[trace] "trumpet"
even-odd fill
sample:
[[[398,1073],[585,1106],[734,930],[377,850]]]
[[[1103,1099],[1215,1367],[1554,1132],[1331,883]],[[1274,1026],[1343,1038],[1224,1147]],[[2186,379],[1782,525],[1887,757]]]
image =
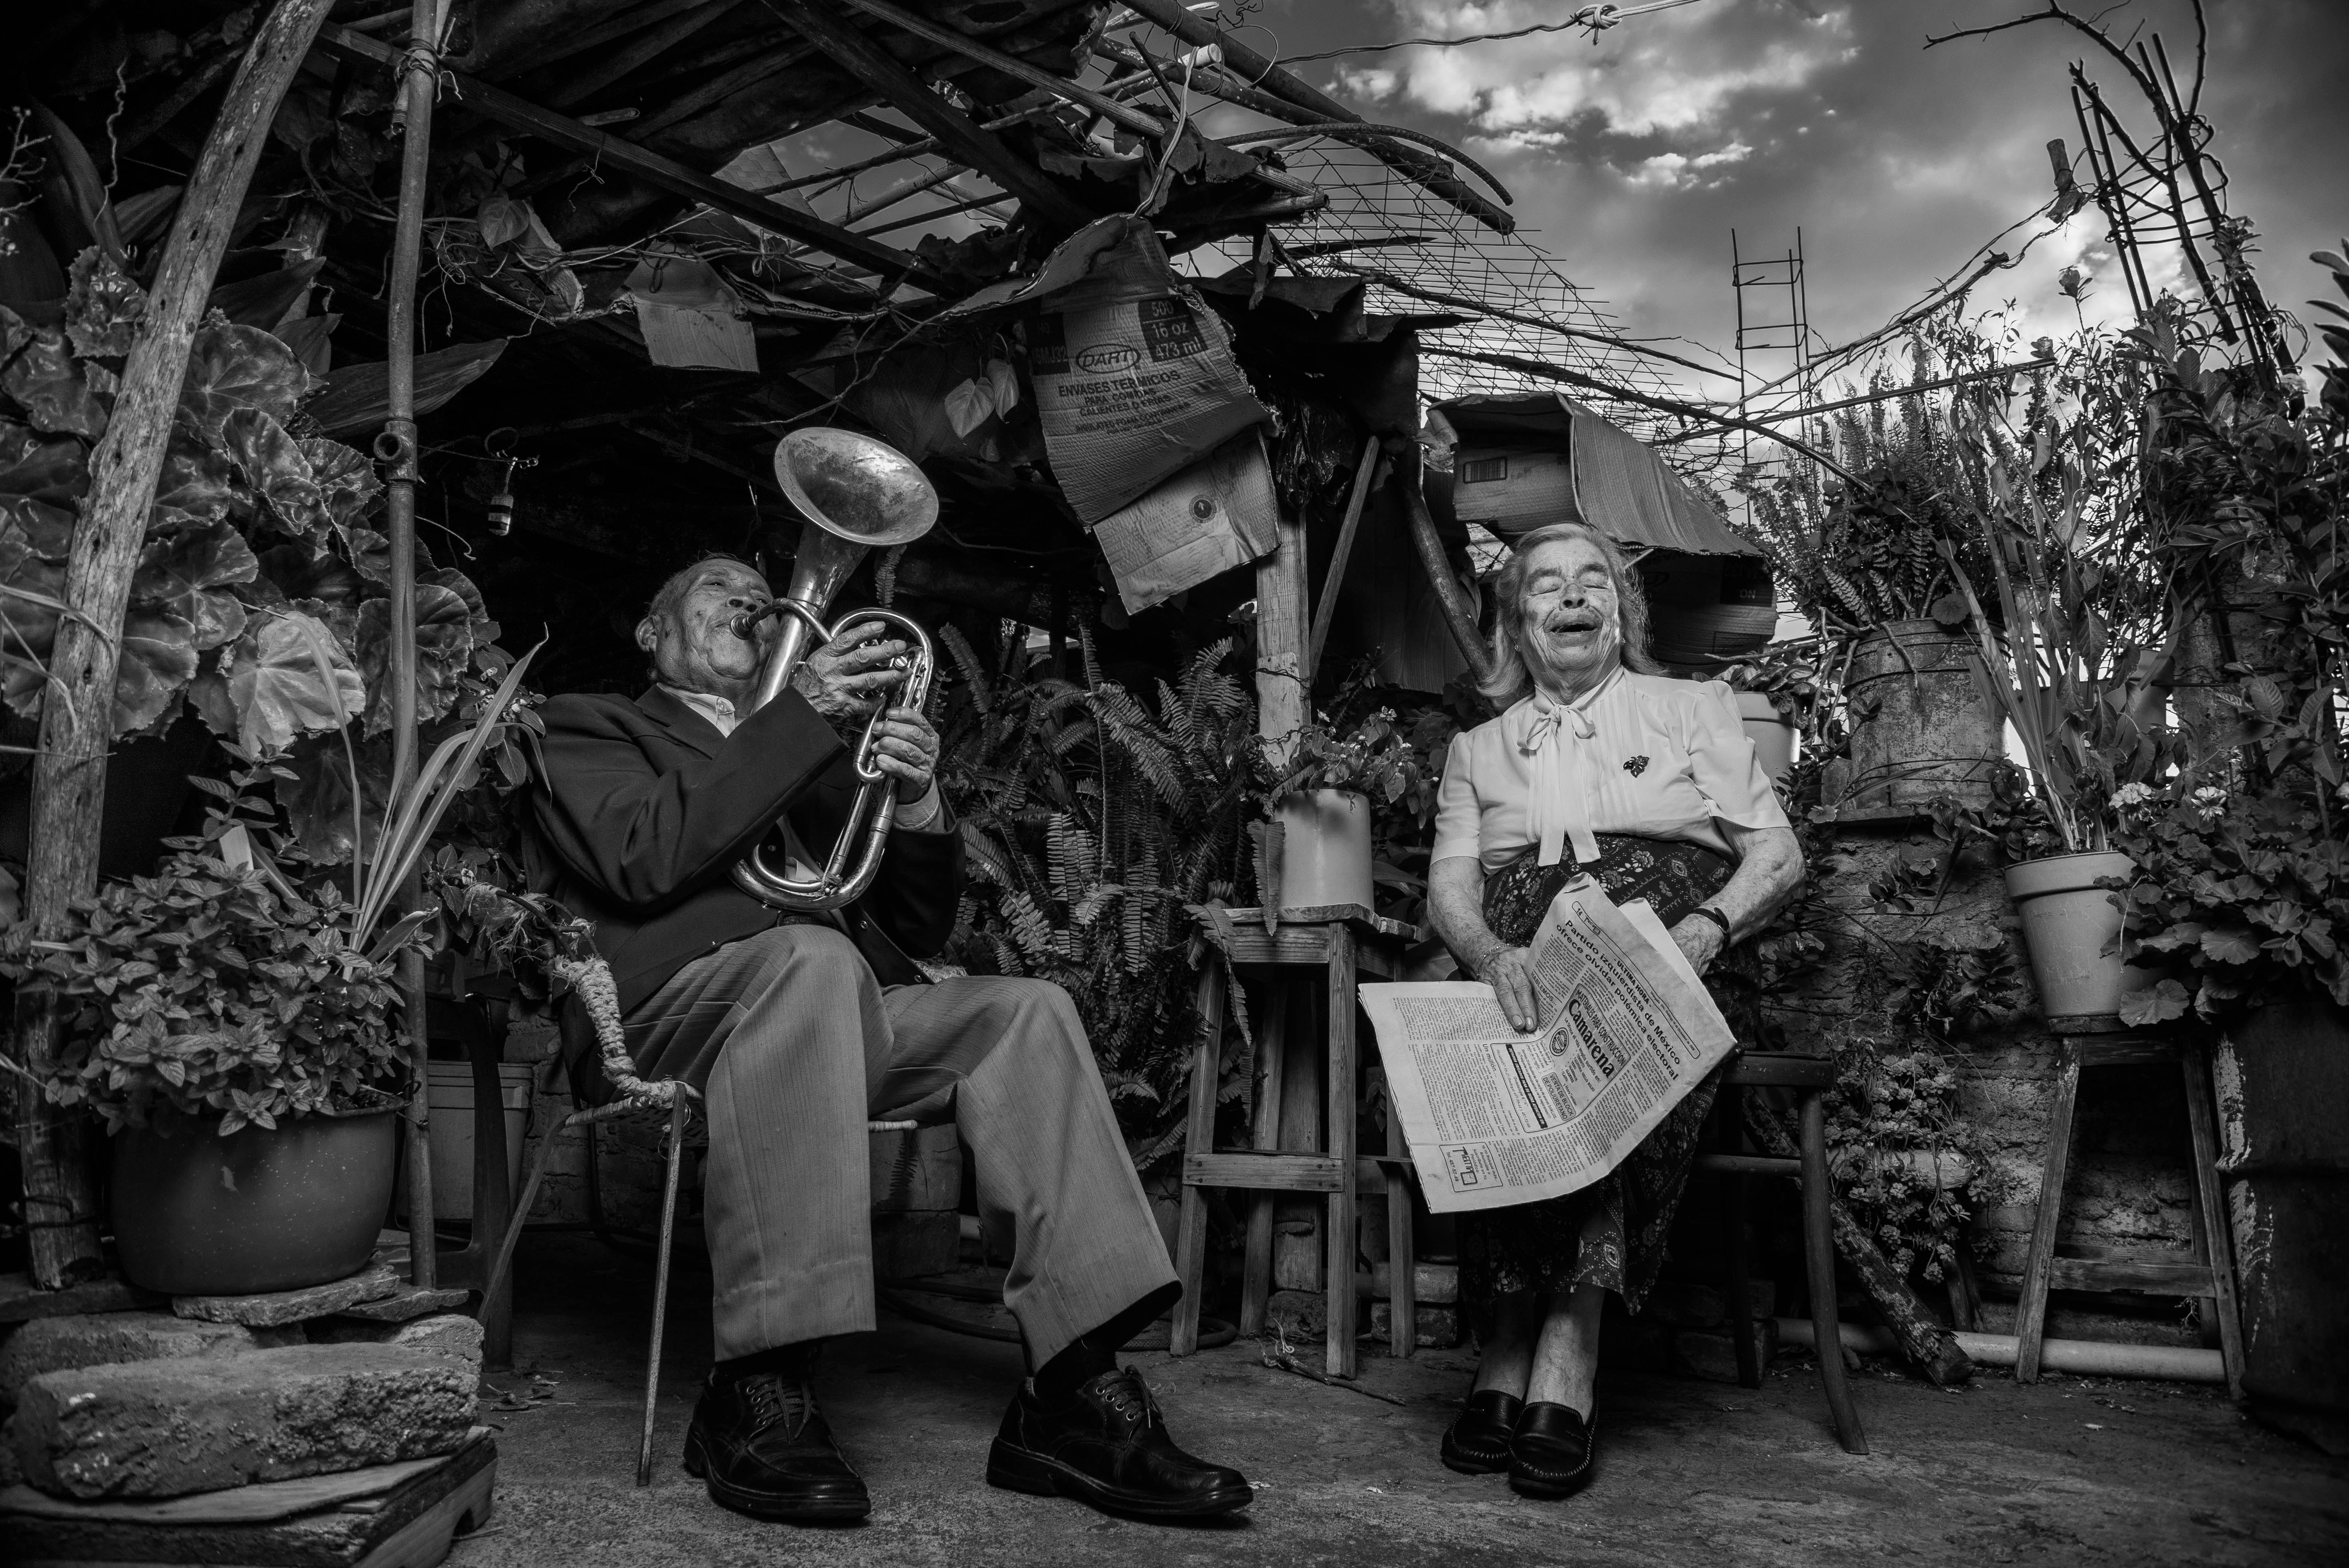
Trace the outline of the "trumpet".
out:
[[[877,621],[897,632],[910,647],[891,664],[906,676],[890,697],[876,703],[852,759],[859,783],[848,820],[822,870],[812,880],[790,876],[779,834],[771,833],[732,868],[735,885],[771,907],[795,912],[829,911],[852,903],[868,889],[879,870],[896,805],[897,782],[874,763],[878,726],[890,705],[919,708],[926,698],[936,665],[932,642],[919,624],[883,608],[854,612],[828,624],[822,616],[831,599],[870,550],[903,544],[923,535],[935,524],[939,504],[935,490],[913,461],[882,441],[836,428],[809,428],[790,432],[778,446],[773,461],[777,479],[804,522],[786,593],[761,610],[738,614],[730,627],[738,637],[756,638],[759,623],[772,614],[782,619],[744,711],[745,717],[779,696],[805,655],[856,624]]]

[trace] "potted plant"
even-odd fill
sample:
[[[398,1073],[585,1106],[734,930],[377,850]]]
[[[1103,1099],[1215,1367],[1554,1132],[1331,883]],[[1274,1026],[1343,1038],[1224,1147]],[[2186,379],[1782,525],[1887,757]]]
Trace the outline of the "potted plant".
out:
[[[1986,505],[1969,503],[1984,541],[2006,634],[2003,648],[1992,639],[1971,577],[1951,559],[1997,708],[2020,738],[2036,795],[2062,849],[2008,865],[2003,877],[2019,915],[2043,1010],[2054,1027],[2121,1014],[2159,977],[2155,970],[2123,961],[2120,888],[2137,867],[2112,841],[2122,816],[2169,771],[2173,750],[2164,717],[2174,645],[2157,579],[2146,565],[2142,532],[2116,517],[2091,481],[2085,447],[2094,437],[2077,425],[2066,431],[2043,411],[2024,440],[2016,441],[1982,407],[1961,400],[1952,410],[1955,426],[1968,436]]]
[[[1789,475],[1770,486],[1747,486],[1756,531],[1778,574],[1823,633],[1824,668],[1836,671],[1847,711],[1850,753],[1822,775],[1824,804],[1844,810],[1917,811],[1944,795],[1978,808],[1988,803],[1994,768],[2003,755],[2000,719],[1983,686],[1957,574],[1978,562],[1980,547],[1960,505],[1968,481],[1947,417],[1920,394],[1823,420],[1814,439],[1837,449],[1843,477],[1821,480],[1814,470]],[[1914,348],[1914,380],[1927,380],[1936,372],[1922,341]],[[1898,389],[1889,373],[1878,371],[1869,389],[1883,395]]]
[[[528,657],[512,666],[469,729],[445,738],[374,825],[354,811],[353,840],[370,845],[342,877],[315,869],[261,786],[292,781],[293,770],[267,761],[236,770],[232,784],[197,780],[223,802],[198,838],[177,840],[155,875],[109,883],[75,907],[64,929],[44,937],[21,925],[0,938],[0,971],[21,984],[45,985],[79,1005],[74,1028],[41,1088],[54,1103],[89,1107],[112,1132],[110,1209],[121,1267],[131,1283],[171,1295],[239,1295],[300,1288],[349,1275],[367,1262],[390,1196],[399,1109],[407,1097],[409,1057],[396,1018],[395,964],[430,916],[424,909],[389,918],[393,897],[506,718]]]
[[[1774,643],[1746,658],[1723,668],[1716,677],[1727,684],[1735,696],[1744,727],[1769,779],[1775,786],[1794,768],[1798,736],[1813,720],[1821,686],[1820,644],[1815,636]]]
[[[1315,721],[1263,746],[1269,820],[1263,830],[1258,876],[1260,895],[1278,889],[1277,907],[1282,910],[1347,904],[1373,908],[1372,803],[1387,805],[1433,792],[1435,780],[1420,749],[1397,727],[1395,710],[1382,707],[1348,732]]]

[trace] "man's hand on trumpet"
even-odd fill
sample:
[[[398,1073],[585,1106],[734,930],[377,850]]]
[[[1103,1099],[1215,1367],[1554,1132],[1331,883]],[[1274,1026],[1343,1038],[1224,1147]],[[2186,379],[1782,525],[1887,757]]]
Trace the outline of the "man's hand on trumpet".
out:
[[[908,645],[897,640],[869,641],[882,635],[884,623],[866,621],[844,628],[841,634],[808,654],[790,676],[790,685],[823,717],[837,726],[845,720],[864,721],[881,694],[902,683],[906,673],[890,663],[906,653]]]

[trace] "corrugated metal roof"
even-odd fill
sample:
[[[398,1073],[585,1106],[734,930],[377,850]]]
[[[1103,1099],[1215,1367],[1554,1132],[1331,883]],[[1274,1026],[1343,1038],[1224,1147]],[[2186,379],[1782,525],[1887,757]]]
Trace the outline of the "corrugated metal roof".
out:
[[[1576,505],[1582,518],[1626,548],[1670,550],[1692,554],[1761,557],[1760,547],[1731,530],[1712,505],[1648,446],[1587,407],[1556,392],[1511,397],[1467,397],[1438,405],[1436,410],[1456,433],[1462,445],[1569,452]]]

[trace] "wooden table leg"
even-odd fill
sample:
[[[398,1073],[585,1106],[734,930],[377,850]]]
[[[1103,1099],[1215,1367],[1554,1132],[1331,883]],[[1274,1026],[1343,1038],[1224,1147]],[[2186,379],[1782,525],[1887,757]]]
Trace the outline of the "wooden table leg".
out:
[[[2211,1272],[2222,1361],[2230,1398],[2241,1400],[2244,1357],[2235,1290],[2229,1220],[2217,1168],[2219,1155],[2213,1088],[2207,1056],[2198,1044],[2183,1043],[2178,1052],[2184,1075],[2198,1207],[2203,1217],[2204,1254]]]
[[[1259,1078],[1256,1090],[1250,1146],[1258,1151],[1278,1150],[1282,1126],[1281,1112],[1290,988],[1288,980],[1276,976],[1266,983],[1257,1031]],[[1254,1337],[1265,1332],[1273,1270],[1273,1243],[1276,1198],[1270,1191],[1260,1191],[1250,1195],[1244,1257],[1245,1270],[1237,1330],[1243,1337]]]
[[[2073,1133],[2073,1124],[2081,1071],[2078,1057],[2066,1044],[2052,1106],[2038,1208],[2016,1312],[2017,1357],[2014,1380],[2025,1384],[2036,1382],[2040,1370],[2045,1312]]]
[[[513,1214],[498,1047],[485,1036],[471,1043],[474,1143],[471,1234],[464,1253],[468,1266],[460,1272],[468,1287],[486,1287],[492,1263]],[[512,1359],[511,1294],[501,1291],[494,1295],[485,1294],[476,1311],[483,1326],[483,1365],[495,1369],[509,1367]]]
[[[1389,1235],[1390,1299],[1390,1350],[1394,1357],[1409,1357],[1416,1351],[1415,1249],[1413,1194],[1410,1172],[1402,1165],[1389,1165],[1385,1177]],[[1408,1157],[1408,1146],[1391,1089],[1386,1098],[1386,1149],[1391,1156]]]
[[[1353,1377],[1358,1367],[1358,1300],[1354,1289],[1358,1177],[1356,1162],[1357,1077],[1355,938],[1350,927],[1334,922],[1328,930],[1328,1074],[1326,1087],[1326,1150],[1338,1163],[1340,1188],[1328,1196],[1326,1212],[1327,1371],[1330,1376]]]
[[[1196,997],[1201,1028],[1195,1047],[1185,1154],[1212,1152],[1223,1029],[1223,972],[1212,959],[1201,972]],[[1169,1343],[1170,1355],[1185,1356],[1197,1349],[1206,1234],[1206,1192],[1190,1182],[1186,1172],[1182,1185],[1176,1267],[1183,1295],[1174,1310]]]

